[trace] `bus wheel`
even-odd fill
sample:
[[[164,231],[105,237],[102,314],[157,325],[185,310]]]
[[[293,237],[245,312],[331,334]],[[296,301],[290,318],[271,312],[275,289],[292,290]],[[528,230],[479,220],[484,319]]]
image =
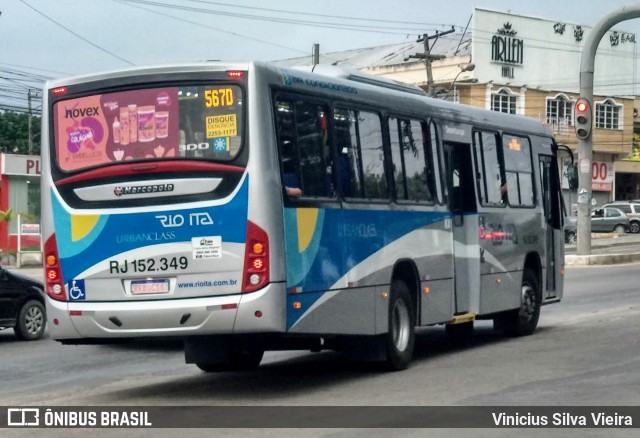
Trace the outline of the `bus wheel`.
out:
[[[531,335],[535,330],[537,326],[540,314],[541,302],[541,294],[537,277],[531,269],[524,269],[521,290],[521,304],[520,308],[506,314],[496,321],[497,325],[503,329],[506,334],[513,336],[524,336]]]
[[[254,349],[245,349],[241,350],[232,350],[229,354],[229,358],[228,362],[216,363],[201,363],[197,362],[196,366],[204,372],[243,371],[252,370],[258,367],[264,355],[264,350]]]
[[[413,306],[409,290],[405,282],[401,280],[393,280],[391,288],[388,319],[388,331],[385,338],[387,356],[385,365],[387,369],[394,371],[406,369],[412,359],[415,341],[415,310]]]

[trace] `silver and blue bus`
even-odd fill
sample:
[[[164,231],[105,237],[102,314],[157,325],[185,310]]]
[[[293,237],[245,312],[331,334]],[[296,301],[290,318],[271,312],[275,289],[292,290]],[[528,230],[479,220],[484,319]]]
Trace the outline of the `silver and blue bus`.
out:
[[[468,337],[476,320],[493,319],[495,327],[513,335],[529,335],[536,329],[542,305],[561,301],[563,289],[563,207],[558,171],[557,146],[549,128],[535,120],[432,99],[416,87],[340,69],[292,69],[259,63],[206,63],[139,68],[53,81],[45,84],[42,138],[42,208],[47,308],[52,338],[67,344],[106,343],[137,337],[179,337],[185,340],[185,360],[206,371],[257,367],[267,350],[340,350],[353,356],[382,361],[391,370],[405,369],[412,359],[416,327],[442,325],[453,337]]]

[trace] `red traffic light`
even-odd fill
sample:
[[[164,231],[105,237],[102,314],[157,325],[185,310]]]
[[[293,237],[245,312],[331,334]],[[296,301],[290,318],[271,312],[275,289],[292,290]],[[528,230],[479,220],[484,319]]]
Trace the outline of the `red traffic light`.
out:
[[[583,100],[579,100],[576,104],[576,110],[581,113],[588,111],[589,107],[587,102]]]
[[[592,123],[592,119],[591,108],[589,100],[585,98],[579,98],[575,105],[575,122],[576,134],[579,139],[585,140],[589,138],[591,134]]]

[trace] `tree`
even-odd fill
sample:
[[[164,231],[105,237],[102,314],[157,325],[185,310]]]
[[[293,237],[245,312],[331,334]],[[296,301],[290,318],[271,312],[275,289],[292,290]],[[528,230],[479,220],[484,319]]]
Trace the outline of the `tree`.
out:
[[[10,223],[13,219],[13,212],[11,208],[10,208],[5,211],[0,210],[0,222],[6,222],[6,244],[7,245],[6,250],[6,254],[8,260],[9,257],[10,248],[9,225]]]
[[[29,150],[28,114],[24,114],[12,112],[0,112],[0,151],[8,153],[28,154]],[[33,116],[32,121],[33,149],[32,154],[40,155],[40,140],[41,118]]]

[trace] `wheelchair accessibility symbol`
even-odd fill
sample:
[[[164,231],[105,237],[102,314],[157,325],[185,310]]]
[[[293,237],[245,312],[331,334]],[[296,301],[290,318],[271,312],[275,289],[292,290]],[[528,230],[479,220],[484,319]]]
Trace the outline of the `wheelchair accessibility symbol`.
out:
[[[85,285],[84,280],[72,280],[72,282],[67,284],[67,288],[69,296],[70,301],[77,301],[86,299],[85,289]]]

